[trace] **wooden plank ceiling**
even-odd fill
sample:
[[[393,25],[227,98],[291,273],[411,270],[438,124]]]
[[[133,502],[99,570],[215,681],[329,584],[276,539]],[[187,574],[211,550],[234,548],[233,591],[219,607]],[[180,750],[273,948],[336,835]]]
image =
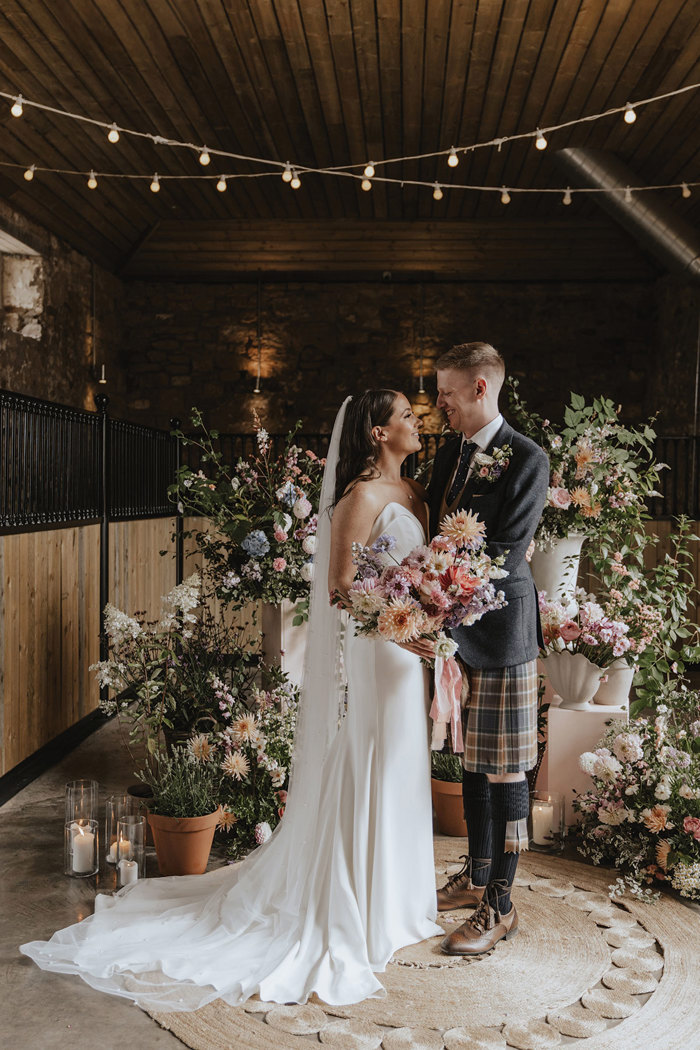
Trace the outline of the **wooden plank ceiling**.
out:
[[[315,166],[334,166],[461,146],[575,118],[700,81],[700,4],[695,0],[2,0],[0,7],[0,89],[123,126],[239,153]],[[438,203],[429,189],[377,185],[367,194],[354,181],[307,174],[296,192],[277,176],[231,180],[223,194],[210,182],[167,182],[157,196],[142,183],[102,179],[92,192],[81,177],[40,173],[28,184],[18,169],[0,167],[0,197],[103,265],[130,277],[204,277],[282,272],[415,270],[499,278],[545,252],[547,235],[556,246],[550,264],[534,262],[538,274],[581,276],[565,264],[579,250],[589,255],[575,264],[583,274],[654,275],[658,268],[589,201],[577,196],[567,209],[555,195],[516,195],[505,209],[498,195],[447,190]],[[473,152],[450,169],[443,158],[393,165],[386,171],[403,179],[531,187],[563,186],[555,150],[571,145],[611,150],[630,165],[645,184],[700,179],[700,90],[650,105],[630,127],[617,116],[550,135],[549,149],[538,153],[530,140]],[[195,154],[130,136],[112,146],[102,130],[28,107],[17,120],[0,102],[0,161],[57,168],[165,175],[203,174]],[[677,191],[668,196],[675,210],[692,222],[700,218],[699,190],[685,201]],[[247,174],[261,168],[214,158],[210,170]],[[450,263],[440,259],[440,239],[455,255]],[[408,230],[417,238],[412,256]]]

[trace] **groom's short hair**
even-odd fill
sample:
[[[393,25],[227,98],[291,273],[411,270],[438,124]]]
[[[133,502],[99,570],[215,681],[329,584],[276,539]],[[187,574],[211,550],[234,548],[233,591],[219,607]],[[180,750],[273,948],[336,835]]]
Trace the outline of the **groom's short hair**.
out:
[[[439,357],[436,362],[436,370],[452,369],[467,370],[478,369],[489,373],[496,380],[499,389],[505,377],[505,362],[500,352],[491,345],[484,342],[472,342],[455,345]]]

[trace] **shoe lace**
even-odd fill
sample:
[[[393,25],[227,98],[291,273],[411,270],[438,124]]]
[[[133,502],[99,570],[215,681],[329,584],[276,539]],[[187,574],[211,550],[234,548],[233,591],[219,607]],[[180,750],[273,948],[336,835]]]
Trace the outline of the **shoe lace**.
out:
[[[462,881],[465,875],[470,876],[471,874],[471,865],[469,856],[465,855],[461,855],[459,859],[463,860],[463,864],[460,870],[449,877],[444,890],[449,890],[458,883]]]
[[[487,931],[491,926],[491,906],[488,893],[485,893],[472,916],[468,921],[470,925],[481,932]]]

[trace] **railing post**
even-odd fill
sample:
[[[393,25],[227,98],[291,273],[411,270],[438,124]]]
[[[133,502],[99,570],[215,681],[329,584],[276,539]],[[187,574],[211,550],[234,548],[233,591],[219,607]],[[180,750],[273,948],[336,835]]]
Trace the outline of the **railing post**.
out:
[[[105,628],[104,609],[109,600],[109,518],[110,514],[109,439],[109,423],[107,411],[109,400],[108,396],[100,394],[95,397],[95,403],[100,416],[100,577],[99,591],[100,611],[100,661],[109,659],[109,644]],[[100,700],[107,700],[109,692],[108,687],[103,686],[100,690]]]
[[[180,509],[181,505],[179,499],[176,504],[175,531],[176,586],[182,583],[184,575],[184,519]],[[175,462],[176,478],[179,478],[179,471],[182,464],[182,448],[180,438],[175,436],[176,449]],[[174,416],[170,421],[171,429],[175,431],[180,429],[182,421]]]

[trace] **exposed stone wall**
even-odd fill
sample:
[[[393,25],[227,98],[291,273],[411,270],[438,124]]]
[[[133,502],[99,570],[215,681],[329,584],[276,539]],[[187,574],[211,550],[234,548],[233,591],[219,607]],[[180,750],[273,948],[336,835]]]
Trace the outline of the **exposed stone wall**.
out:
[[[344,395],[373,386],[388,385],[405,391],[418,406],[428,429],[441,429],[440,415],[431,406],[434,399],[433,360],[453,343],[476,339],[488,339],[503,351],[510,371],[521,379],[521,394],[538,410],[556,420],[571,388],[591,396],[603,393],[623,404],[625,419],[640,419],[649,400],[648,372],[657,351],[654,286],[621,282],[617,284],[390,284],[264,284],[262,300],[262,394],[255,397],[257,300],[256,285],[155,284],[137,283],[126,286],[125,344],[128,349],[128,414],[165,425],[172,414],[186,419],[191,404],[202,408],[211,424],[225,430],[249,430],[255,408],[271,431],[284,430],[300,417],[308,431],[327,430]],[[428,396],[422,406],[417,398],[421,326]]]
[[[122,363],[122,314],[123,286],[120,280],[98,266],[94,267],[95,291],[95,341],[93,346],[92,319],[92,288],[93,268],[91,262],[40,227],[24,218],[0,201],[0,227],[39,254],[25,256],[0,254],[0,387],[82,408],[94,409],[94,394],[103,389],[110,395],[112,411],[117,415],[125,414],[126,375]],[[102,362],[109,382],[103,388],[96,383]]]

